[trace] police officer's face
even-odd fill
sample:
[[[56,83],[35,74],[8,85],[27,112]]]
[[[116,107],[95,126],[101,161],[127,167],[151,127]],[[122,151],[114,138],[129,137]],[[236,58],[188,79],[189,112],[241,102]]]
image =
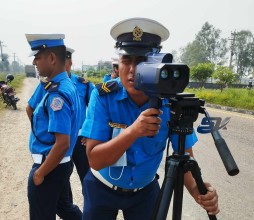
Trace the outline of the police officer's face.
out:
[[[72,60],[70,59],[66,59],[65,64],[65,68],[68,74],[69,76],[70,74],[72,64]]]
[[[48,54],[43,52],[39,52],[39,53],[35,55],[35,57],[33,61],[33,65],[35,65],[38,71],[40,76],[48,76],[49,72],[50,74],[49,63]]]
[[[129,94],[139,94],[144,93],[140,91],[135,89],[134,86],[134,82],[135,68],[138,63],[145,61],[145,57],[143,56],[135,56],[121,55],[119,58],[119,75],[122,83],[124,87],[125,87]]]

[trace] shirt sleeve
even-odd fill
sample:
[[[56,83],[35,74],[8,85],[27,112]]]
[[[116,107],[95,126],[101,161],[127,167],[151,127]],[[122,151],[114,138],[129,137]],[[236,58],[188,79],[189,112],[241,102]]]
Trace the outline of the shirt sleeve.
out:
[[[28,103],[32,109],[35,109],[38,104],[38,102],[39,104],[45,94],[45,91],[42,85],[41,86],[41,82],[37,87],[33,94],[29,100]]]
[[[186,135],[185,145],[185,149],[188,149],[192,147],[198,140],[197,136],[194,130],[193,133],[189,135]],[[178,138],[179,136],[175,134],[171,135],[171,141],[172,147],[174,151],[174,152],[178,151]]]
[[[65,98],[58,94],[50,94],[47,101],[47,107],[49,118],[48,132],[52,132],[64,134],[69,135],[71,134],[71,106],[69,106],[69,104],[65,99]]]

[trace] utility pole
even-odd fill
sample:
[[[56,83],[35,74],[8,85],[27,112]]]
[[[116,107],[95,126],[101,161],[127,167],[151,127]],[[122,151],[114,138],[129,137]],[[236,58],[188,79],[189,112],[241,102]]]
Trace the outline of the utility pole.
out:
[[[14,59],[14,64],[15,62],[15,53],[13,53]]]
[[[14,60],[12,65],[13,69],[14,74],[15,73],[17,69],[16,60],[15,53],[13,53],[13,56]]]
[[[0,39],[0,45],[1,57],[1,61],[5,61],[3,60],[3,56],[2,47],[6,45],[3,45],[3,43]]]
[[[231,43],[230,49],[231,49],[230,53],[230,57],[229,68],[232,69],[232,59],[234,54],[235,46],[235,42],[237,34],[235,30],[234,32],[231,32],[231,38],[228,39],[232,42]]]

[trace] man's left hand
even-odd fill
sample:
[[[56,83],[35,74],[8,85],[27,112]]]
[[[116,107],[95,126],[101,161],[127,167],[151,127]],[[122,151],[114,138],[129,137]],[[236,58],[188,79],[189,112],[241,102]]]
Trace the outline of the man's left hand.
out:
[[[204,195],[198,195],[195,199],[197,203],[207,211],[209,215],[214,215],[218,214],[220,210],[219,211],[218,202],[218,196],[216,191],[209,183],[205,183],[205,187],[207,188],[207,193]]]
[[[40,175],[40,173],[37,169],[34,173],[33,178],[34,183],[37,187],[38,185],[39,187],[40,183],[41,185],[44,180],[44,176]]]

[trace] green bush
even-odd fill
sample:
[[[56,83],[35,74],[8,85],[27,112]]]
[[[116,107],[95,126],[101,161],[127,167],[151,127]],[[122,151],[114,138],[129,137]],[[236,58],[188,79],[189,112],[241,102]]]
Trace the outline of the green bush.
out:
[[[254,110],[254,100],[253,98],[254,94],[254,90],[243,89],[239,89],[227,88],[229,89],[224,89],[222,93],[220,90],[202,89],[203,90],[193,89],[186,89],[185,92],[194,93],[197,98],[203,99],[208,103],[215,104],[232,107],[241,108],[250,110]]]
[[[88,77],[88,80],[95,84],[102,83],[102,78],[100,77]]]

